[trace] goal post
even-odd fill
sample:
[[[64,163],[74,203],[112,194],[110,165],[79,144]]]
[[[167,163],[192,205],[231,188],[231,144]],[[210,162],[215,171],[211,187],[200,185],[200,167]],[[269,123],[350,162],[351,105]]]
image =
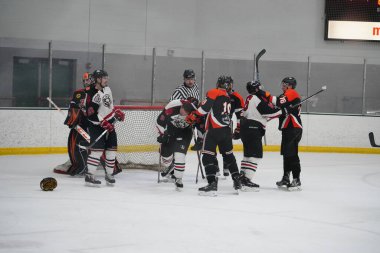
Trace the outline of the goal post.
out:
[[[156,128],[156,121],[159,114],[164,108],[164,106],[131,106],[120,105],[114,107],[121,110],[125,113],[125,118],[124,122],[118,122],[115,126],[118,139],[118,146],[117,159],[123,169],[129,168],[159,170],[159,161],[160,157],[159,152],[159,144],[157,141],[158,132]]]

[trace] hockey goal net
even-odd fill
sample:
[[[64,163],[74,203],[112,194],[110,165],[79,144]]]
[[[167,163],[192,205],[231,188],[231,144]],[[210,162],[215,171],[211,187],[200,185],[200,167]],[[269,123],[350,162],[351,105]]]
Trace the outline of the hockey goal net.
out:
[[[118,122],[115,126],[118,138],[118,151],[117,158],[122,168],[125,169],[130,168],[159,170],[159,161],[160,157],[159,152],[159,143],[157,143],[157,137],[158,135],[156,127],[156,119],[164,107],[162,106],[116,106],[116,108],[121,109],[125,114],[125,122]]]

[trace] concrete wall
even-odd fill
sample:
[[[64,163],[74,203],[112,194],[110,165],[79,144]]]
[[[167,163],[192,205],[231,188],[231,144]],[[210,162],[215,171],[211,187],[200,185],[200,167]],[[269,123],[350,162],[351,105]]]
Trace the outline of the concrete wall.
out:
[[[64,118],[58,111],[40,110],[0,110],[0,129],[2,129],[2,138],[0,138],[0,148],[19,147],[65,147],[69,130],[63,123]],[[300,145],[305,146],[340,147],[370,147],[368,139],[368,132],[374,131],[376,138],[380,140],[380,117],[356,116],[316,115],[304,114],[302,117],[304,128],[303,138]],[[280,145],[281,134],[277,129],[278,119],[268,123],[268,127],[266,136],[268,145]],[[152,135],[154,141],[156,134],[153,130],[155,118],[151,118],[150,122],[138,126],[139,130],[142,128],[147,128],[146,134],[140,134],[140,139],[144,135]],[[125,123],[125,125],[118,125],[118,128],[124,127],[129,134],[133,135],[133,124]],[[126,122],[130,122],[136,115],[131,118],[127,116]],[[128,138],[122,137],[119,133],[119,138]]]

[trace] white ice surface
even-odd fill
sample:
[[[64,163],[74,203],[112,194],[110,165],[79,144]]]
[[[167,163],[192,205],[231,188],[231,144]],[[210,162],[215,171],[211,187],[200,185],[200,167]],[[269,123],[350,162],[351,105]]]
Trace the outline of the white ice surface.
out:
[[[289,192],[276,189],[275,182],[282,177],[282,158],[278,153],[266,152],[254,181],[262,186],[260,192],[242,192],[238,196],[233,194],[231,179],[220,180],[218,197],[197,196],[197,188],[206,184],[203,180],[195,184],[197,160],[195,153],[191,152],[188,156],[184,180],[184,191],[176,192],[172,183],[157,183],[157,173],[152,171],[134,170],[125,171],[117,176],[116,186],[110,188],[103,183],[101,188],[84,187],[84,179],[54,174],[51,168],[66,161],[67,155],[13,156],[0,156],[0,252],[52,252],[96,253],[101,252],[150,252],[194,252],[198,253],[271,252],[324,252],[363,253],[380,252],[380,155],[301,153],[303,192]],[[58,188],[52,192],[44,192],[39,189],[40,179],[53,175],[58,181]],[[239,163],[242,157],[242,153],[235,153]]]

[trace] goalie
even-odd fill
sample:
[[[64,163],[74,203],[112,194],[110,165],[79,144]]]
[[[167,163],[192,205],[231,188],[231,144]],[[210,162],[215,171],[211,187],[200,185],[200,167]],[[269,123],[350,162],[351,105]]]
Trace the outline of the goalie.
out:
[[[171,173],[174,169],[175,186],[179,189],[183,188],[182,178],[185,170],[185,160],[188,148],[190,144],[192,136],[192,127],[185,120],[186,116],[197,109],[198,101],[193,99],[191,103],[189,100],[174,100],[168,103],[158,117],[157,120],[156,126],[160,134],[157,140],[161,145],[160,150],[161,156],[161,160],[165,168],[161,173],[161,176],[166,177],[171,176]]]

